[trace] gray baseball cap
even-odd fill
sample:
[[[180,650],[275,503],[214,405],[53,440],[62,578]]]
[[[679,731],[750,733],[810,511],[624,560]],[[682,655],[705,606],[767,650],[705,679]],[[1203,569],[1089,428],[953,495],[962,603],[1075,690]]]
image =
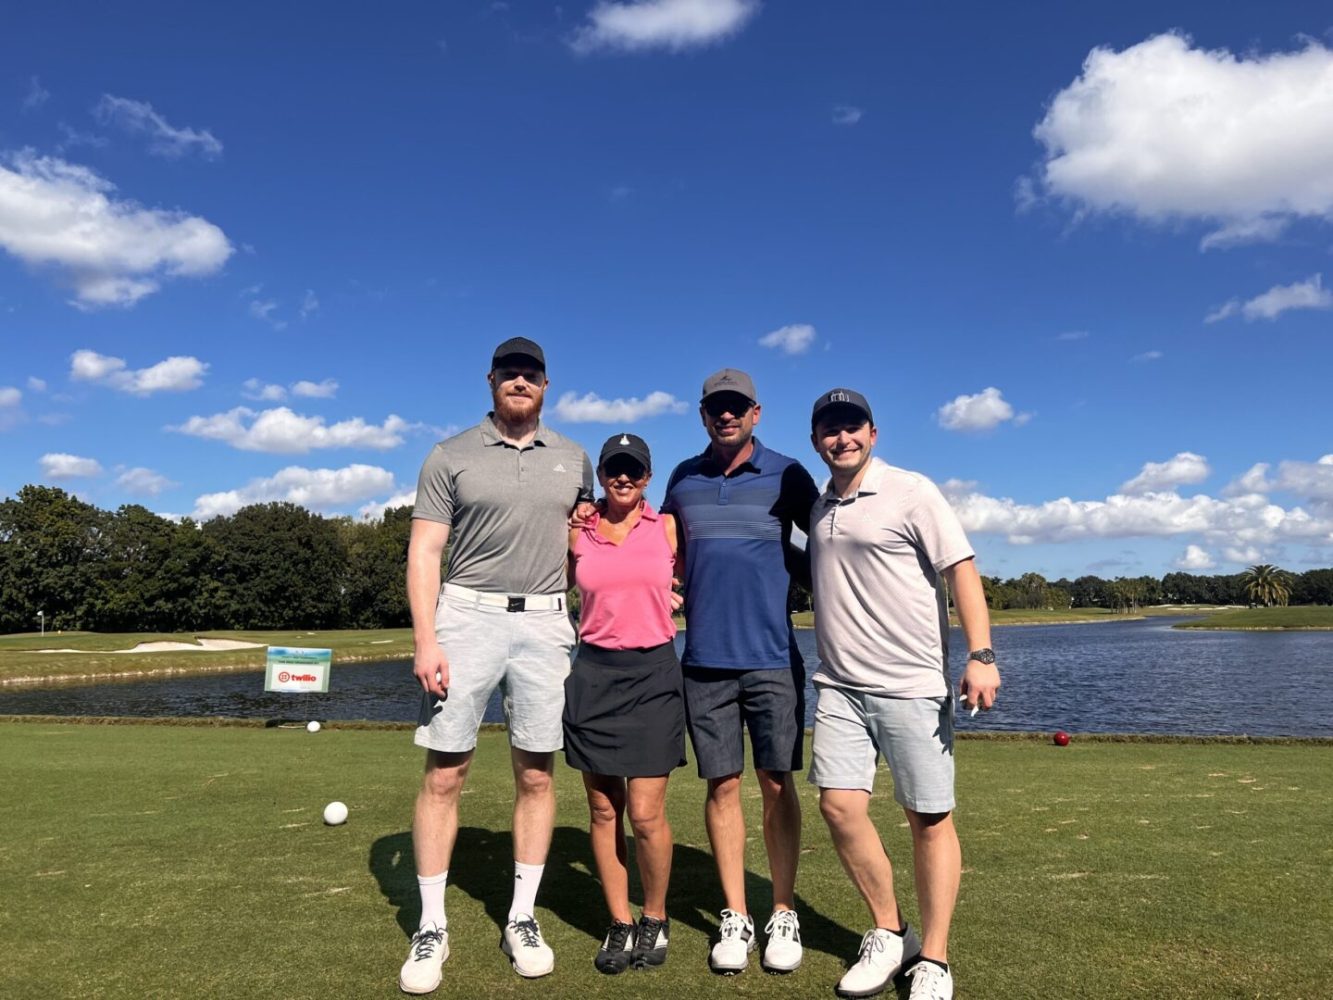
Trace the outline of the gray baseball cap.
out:
[[[841,407],[852,408],[860,411],[865,417],[867,421],[873,425],[873,417],[869,404],[863,395],[855,390],[844,388],[835,388],[823,394],[816,400],[812,410],[811,422],[812,430],[816,427],[822,414],[831,409]]]
[[[753,381],[747,373],[734,368],[724,368],[709,376],[703,384],[701,402],[712,395],[725,392],[734,392],[746,397],[752,403],[757,402],[757,395]]]

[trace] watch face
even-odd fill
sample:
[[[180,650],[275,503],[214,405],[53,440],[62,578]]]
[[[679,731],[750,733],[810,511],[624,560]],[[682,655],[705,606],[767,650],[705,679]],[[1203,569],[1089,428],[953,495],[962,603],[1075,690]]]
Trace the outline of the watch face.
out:
[[[974,651],[969,655],[969,660],[975,660],[984,664],[993,664],[996,658],[993,650],[987,648]]]

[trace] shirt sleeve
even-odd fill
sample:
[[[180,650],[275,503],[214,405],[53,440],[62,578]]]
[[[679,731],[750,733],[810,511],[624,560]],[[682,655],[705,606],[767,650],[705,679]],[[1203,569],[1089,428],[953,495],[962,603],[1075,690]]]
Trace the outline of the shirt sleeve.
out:
[[[437,445],[431,452],[423,464],[419,477],[413,518],[428,520],[452,526],[455,510],[455,496],[453,471],[442,447]]]
[[[919,545],[937,572],[941,572],[951,566],[975,556],[957,515],[934,483],[923,480],[916,492],[917,496],[911,515],[911,523]]]
[[[669,514],[679,519],[680,515],[679,509],[673,494],[674,487],[684,475],[684,464],[676,466],[669,479],[662,504],[659,509],[661,513]]]
[[[580,491],[575,503],[591,502],[595,499],[594,482],[594,472],[592,464],[586,450],[583,454],[582,481]]]

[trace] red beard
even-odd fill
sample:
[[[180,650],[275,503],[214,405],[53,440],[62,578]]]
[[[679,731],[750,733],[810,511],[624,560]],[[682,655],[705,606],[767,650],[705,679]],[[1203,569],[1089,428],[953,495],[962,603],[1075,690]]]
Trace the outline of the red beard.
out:
[[[533,394],[528,396],[514,396],[510,395],[498,396],[494,399],[495,412],[500,419],[507,423],[521,423],[539,415],[541,408],[541,395]]]

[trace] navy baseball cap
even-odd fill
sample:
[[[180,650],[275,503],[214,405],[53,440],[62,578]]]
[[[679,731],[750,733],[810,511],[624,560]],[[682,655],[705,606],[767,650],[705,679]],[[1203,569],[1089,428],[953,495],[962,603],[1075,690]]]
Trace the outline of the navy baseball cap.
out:
[[[644,467],[646,471],[651,471],[651,458],[648,444],[641,438],[628,432],[611,436],[602,447],[597,466],[602,469],[610,459],[623,455],[632,458]]]

